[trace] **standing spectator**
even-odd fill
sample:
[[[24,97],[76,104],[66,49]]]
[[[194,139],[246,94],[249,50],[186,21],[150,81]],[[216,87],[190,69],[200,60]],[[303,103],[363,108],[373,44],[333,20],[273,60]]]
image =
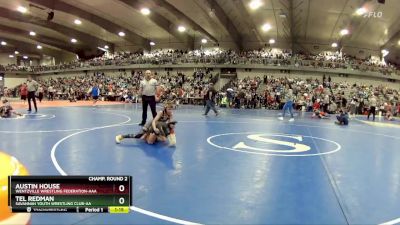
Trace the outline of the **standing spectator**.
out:
[[[76,102],[75,91],[71,86],[68,90],[68,98],[70,102]]]
[[[215,99],[217,92],[214,87],[213,84],[214,83],[209,83],[209,87],[205,95],[206,105],[206,110],[204,114],[203,115],[207,116],[208,113],[211,108],[215,113],[216,116],[218,116],[218,112],[215,107]]]
[[[286,101],[283,107],[283,109],[282,116],[277,119],[282,120],[283,120],[284,116],[285,116],[286,110],[290,110],[289,111],[291,118],[289,120],[290,122],[294,121],[293,110],[293,100],[294,102],[293,90],[291,89],[289,89],[285,96]]]
[[[95,82],[91,90],[91,93],[93,101],[93,106],[96,106],[96,104],[98,100],[100,94],[100,90],[97,84]]]
[[[317,99],[314,103],[312,109],[313,107],[313,111],[317,111],[318,110],[319,112],[320,108],[320,99]]]
[[[370,115],[372,114],[373,116],[373,121],[375,121],[375,117],[376,111],[377,101],[374,94],[369,98],[369,108],[370,106],[367,118],[369,120]]]
[[[329,96],[327,93],[324,97],[323,102],[323,112],[327,113],[328,111],[329,102],[330,102]]]
[[[54,93],[55,91],[52,85],[51,84],[48,88],[49,100],[54,101]]]
[[[353,116],[354,118],[356,114],[356,109],[357,99],[354,97],[353,97],[350,103],[349,112],[350,110],[349,115],[349,117]]]
[[[342,107],[346,108],[347,106],[347,100],[344,96],[344,92],[342,95]]]
[[[42,100],[44,95],[44,90],[42,85],[39,85],[38,92],[38,97],[40,104]]]
[[[149,104],[152,112],[153,118],[155,118],[157,114],[156,109],[156,101],[155,97],[157,86],[158,84],[156,79],[152,78],[152,75],[150,70],[146,70],[145,73],[145,79],[140,82],[140,92],[142,96],[142,105],[143,109],[142,116],[142,120],[140,124],[138,125],[143,126],[146,124],[147,116],[147,110]]]
[[[31,112],[31,101],[32,99],[34,104],[35,110],[36,113],[37,111],[36,97],[35,94],[38,89],[38,84],[35,80],[34,81],[30,75],[28,78],[27,84],[28,96],[28,103],[29,107],[28,112]]]
[[[22,99],[25,105],[26,102],[26,98],[27,99],[28,92],[26,83],[23,83],[20,88],[21,101]]]

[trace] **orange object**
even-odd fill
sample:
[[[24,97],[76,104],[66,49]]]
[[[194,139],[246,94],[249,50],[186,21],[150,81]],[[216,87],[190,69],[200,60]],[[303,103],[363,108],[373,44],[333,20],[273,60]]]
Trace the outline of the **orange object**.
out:
[[[31,215],[28,213],[12,213],[8,205],[8,175],[28,175],[28,171],[16,158],[5,153],[0,151],[0,225],[11,224],[25,224],[23,225],[29,224]]]

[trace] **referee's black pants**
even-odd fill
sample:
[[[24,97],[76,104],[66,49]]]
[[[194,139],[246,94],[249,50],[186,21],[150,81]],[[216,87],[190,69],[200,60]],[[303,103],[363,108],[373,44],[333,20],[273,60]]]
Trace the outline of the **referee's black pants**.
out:
[[[157,114],[156,109],[156,103],[155,96],[150,96],[142,95],[142,105],[143,109],[142,116],[142,120],[141,124],[145,124],[147,119],[147,110],[149,104],[152,113],[154,119],[155,118]]]
[[[29,110],[27,111],[31,111],[31,100],[32,98],[34,105],[36,113],[37,111],[37,106],[36,102],[35,91],[30,91],[32,92],[28,92],[28,100]]]
[[[373,120],[375,120],[376,108],[375,106],[371,106],[369,111],[368,114],[367,118],[368,120],[371,114],[373,115]]]

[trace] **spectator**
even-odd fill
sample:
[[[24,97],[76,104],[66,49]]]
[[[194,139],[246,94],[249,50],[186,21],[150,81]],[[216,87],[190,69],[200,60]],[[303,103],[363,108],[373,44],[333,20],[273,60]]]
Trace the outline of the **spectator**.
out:
[[[26,83],[23,83],[20,88],[20,93],[21,99],[24,103],[25,105],[26,101],[28,95],[28,91]]]

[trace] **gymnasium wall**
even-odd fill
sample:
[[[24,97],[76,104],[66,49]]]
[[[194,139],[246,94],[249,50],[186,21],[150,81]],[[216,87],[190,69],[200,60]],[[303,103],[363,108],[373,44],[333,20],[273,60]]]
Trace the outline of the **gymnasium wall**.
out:
[[[12,58],[9,57],[10,54],[2,53],[0,53],[0,65],[4,65],[13,64],[20,65],[33,66],[42,65],[41,60],[36,56],[30,56],[28,60],[27,58],[26,60],[22,58],[22,55],[15,56]]]
[[[151,40],[157,44],[154,46],[150,46],[150,50],[164,49],[183,50],[201,49],[208,48],[213,48],[218,47],[222,49],[232,49],[237,50],[238,48],[230,36],[224,37],[218,37],[219,41],[220,42],[216,43],[207,38],[207,43],[202,43],[201,40],[206,37],[202,36],[195,36],[193,42],[190,46],[183,42],[176,41],[175,37],[173,41],[169,41],[153,39]],[[116,43],[114,49],[115,52],[122,51],[128,51],[135,52],[141,50],[143,50],[143,46],[138,45],[136,46],[132,45],[128,45]],[[256,49],[261,46],[257,43],[253,45],[246,42],[246,47],[250,49]]]
[[[16,57],[12,58],[9,58],[9,54],[4,53],[0,53],[0,65],[16,64],[17,62],[17,61]]]
[[[19,75],[6,73],[5,75],[4,82],[5,80],[4,86],[10,88],[14,88],[14,87],[19,85],[25,82],[26,82],[28,76],[26,75]]]
[[[47,56],[49,57],[45,57],[40,60],[40,65],[55,65],[55,58],[53,57]]]
[[[67,52],[61,52],[63,53],[54,58],[55,65],[56,65],[67,62],[69,62],[73,61],[77,59],[77,56],[75,54]]]

